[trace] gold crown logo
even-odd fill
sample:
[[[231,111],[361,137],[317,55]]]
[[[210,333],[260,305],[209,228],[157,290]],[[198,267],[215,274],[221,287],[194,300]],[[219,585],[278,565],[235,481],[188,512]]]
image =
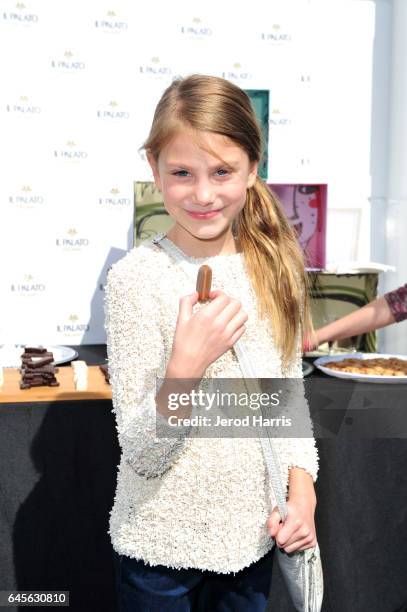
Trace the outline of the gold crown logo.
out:
[[[78,316],[74,314],[71,314],[68,319],[70,321],[74,322],[78,320]]]
[[[159,63],[160,61],[159,57],[155,56],[151,58],[151,62],[154,63]]]
[[[30,274],[28,274],[24,276],[24,279],[28,282],[32,281],[33,280],[33,276]]]
[[[237,69],[240,69],[242,67],[240,63],[238,62],[237,62],[233,64],[233,67]]]
[[[31,192],[32,190],[30,186],[29,185],[25,185],[22,187],[22,191],[25,192]]]
[[[113,195],[118,195],[120,193],[118,188],[112,188],[110,192]]]
[[[116,16],[116,12],[114,10],[111,10],[107,11],[107,16],[110,17],[114,17]]]
[[[24,102],[28,101],[28,97],[26,96],[20,96],[20,101]]]
[[[197,24],[201,23],[203,21],[198,17],[194,17],[192,21]]]
[[[281,29],[281,26],[278,24],[273,24],[272,29],[277,30]]]
[[[76,229],[72,228],[70,228],[67,233],[72,236],[76,235],[78,233]]]
[[[70,140],[69,139],[66,143],[67,146],[70,147],[75,147],[76,145],[76,143],[74,141]]]
[[[73,54],[70,50],[66,50],[64,53],[64,57],[69,58],[70,58],[74,55]]]
[[[114,101],[110,101],[109,104],[109,106],[113,108],[118,106],[118,103],[117,102],[113,100]]]
[[[24,3],[19,2],[16,4],[16,8],[20,10],[22,10],[26,8],[24,4]]]
[[[272,110],[272,114],[280,114],[280,110],[277,108],[276,108]]]

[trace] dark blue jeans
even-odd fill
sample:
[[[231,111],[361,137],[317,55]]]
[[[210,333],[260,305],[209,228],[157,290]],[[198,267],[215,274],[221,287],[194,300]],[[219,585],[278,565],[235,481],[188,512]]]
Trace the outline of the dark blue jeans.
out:
[[[267,601],[271,585],[274,547],[268,553],[255,563],[234,574],[219,574],[215,572],[195,569],[172,569],[162,565],[150,566],[141,561],[113,552],[116,576],[116,584],[120,612],[265,612],[267,605]]]

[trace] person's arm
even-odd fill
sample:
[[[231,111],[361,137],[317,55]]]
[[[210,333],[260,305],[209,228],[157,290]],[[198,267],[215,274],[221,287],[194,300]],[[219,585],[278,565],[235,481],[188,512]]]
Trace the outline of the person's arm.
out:
[[[159,371],[163,372],[164,356],[164,341],[160,329],[160,305],[148,295],[148,289],[143,284],[143,274],[147,273],[145,269],[140,273],[135,272],[129,261],[121,261],[113,265],[108,274],[105,295],[105,323],[109,372],[112,391],[112,400],[120,446],[127,462],[139,475],[149,478],[159,476],[168,469],[185,443],[185,438],[190,428],[178,428],[172,437],[157,437],[157,428],[160,424],[164,432],[167,422],[165,417],[168,386],[163,383],[158,393],[156,387]],[[172,363],[165,375],[179,377],[179,372],[171,369]],[[158,396],[158,403],[163,413],[161,420],[157,410],[156,395]],[[137,262],[140,269],[149,266],[144,262]]]
[[[407,318],[407,282],[406,284],[392,291],[385,294],[384,297],[386,300],[396,322],[401,322]]]
[[[374,330],[379,329],[393,323],[395,319],[386,299],[383,295],[361,308],[315,331],[311,344],[315,347],[325,342],[339,340],[362,334]]]
[[[284,523],[280,523],[281,518],[276,506],[268,520],[269,535],[276,538],[276,543],[288,553],[314,547],[316,542],[316,534],[314,517],[317,500],[314,485],[318,472],[318,453],[313,435],[313,426],[310,416],[308,403],[305,395],[300,356],[289,365],[284,370],[284,374],[287,378],[281,386],[286,397],[284,404],[284,413],[291,417],[293,421],[300,429],[301,438],[278,438],[274,439],[283,473],[287,476],[286,491],[288,496],[287,505],[287,517]]]

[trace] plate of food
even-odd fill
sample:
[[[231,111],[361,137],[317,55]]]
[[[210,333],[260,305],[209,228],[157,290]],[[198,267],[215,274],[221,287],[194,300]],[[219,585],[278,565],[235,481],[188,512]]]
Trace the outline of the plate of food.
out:
[[[407,355],[401,355],[374,353],[348,353],[350,354],[332,355],[321,357],[315,360],[314,365],[324,373],[338,378],[354,380],[362,382],[385,383],[390,383],[394,384],[407,383]]]
[[[302,360],[302,364],[303,376],[306,377],[310,375],[314,370],[315,369],[313,365],[304,360]]]
[[[21,366],[21,356],[24,352],[25,346],[34,346],[38,348],[44,348],[37,345],[26,345],[19,344],[15,345],[4,345],[0,347],[0,366],[18,368]],[[78,356],[78,352],[68,346],[58,345],[46,345],[47,351],[52,352],[54,359],[54,364],[57,365],[70,362]]]

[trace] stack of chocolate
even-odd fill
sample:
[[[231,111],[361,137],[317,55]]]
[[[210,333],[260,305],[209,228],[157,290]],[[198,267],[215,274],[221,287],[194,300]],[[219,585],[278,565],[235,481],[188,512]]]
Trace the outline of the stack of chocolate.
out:
[[[54,359],[52,352],[48,352],[45,348],[36,348],[26,347],[24,352],[21,357],[22,361],[21,373],[22,377],[20,384],[20,389],[26,389],[39,386],[59,386],[59,383],[56,379],[55,374],[59,370],[53,365]]]
[[[99,367],[102,372],[103,373],[105,378],[105,382],[108,384],[110,384],[109,374],[108,369],[108,365],[100,365]]]

